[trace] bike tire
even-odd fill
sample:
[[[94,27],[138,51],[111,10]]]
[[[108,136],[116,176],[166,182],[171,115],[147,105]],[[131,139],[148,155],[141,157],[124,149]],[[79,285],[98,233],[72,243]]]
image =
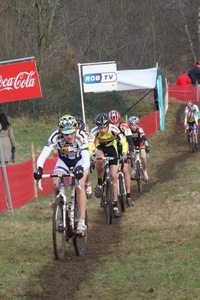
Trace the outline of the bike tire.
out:
[[[123,179],[123,177],[120,173],[118,178],[119,184],[119,202],[121,207],[121,211],[124,212],[125,212],[126,195],[126,192],[124,188]]]
[[[143,173],[140,166],[140,165],[139,161],[137,164],[136,162],[136,178],[138,190],[139,193],[142,193],[142,185]]]
[[[190,143],[192,152],[194,152],[195,148],[195,144],[193,130],[191,133],[190,139]]]
[[[59,260],[63,260],[64,258],[66,247],[66,239],[67,231],[61,226],[59,226],[59,223],[62,218],[63,220],[62,201],[62,197],[57,197],[54,203],[53,210],[52,230],[53,246],[55,258]]]
[[[87,211],[86,209],[85,216],[85,224],[87,227],[87,228],[86,232],[84,236],[78,235],[75,233],[77,228],[78,220],[78,204],[75,198],[74,218],[74,230],[73,243],[75,252],[77,256],[80,256],[85,254],[87,245],[88,233],[88,220]]]
[[[104,207],[106,219],[106,223],[107,225],[111,225],[112,224],[113,208],[113,187],[110,179],[107,179],[106,183],[104,187],[104,196],[105,198]]]

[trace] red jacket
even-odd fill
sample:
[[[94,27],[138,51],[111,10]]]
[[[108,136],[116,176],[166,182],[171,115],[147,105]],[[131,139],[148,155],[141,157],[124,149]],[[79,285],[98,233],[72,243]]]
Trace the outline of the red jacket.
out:
[[[183,73],[179,76],[178,77],[176,81],[176,85],[186,86],[190,84],[191,84],[191,80],[187,75],[186,73]]]

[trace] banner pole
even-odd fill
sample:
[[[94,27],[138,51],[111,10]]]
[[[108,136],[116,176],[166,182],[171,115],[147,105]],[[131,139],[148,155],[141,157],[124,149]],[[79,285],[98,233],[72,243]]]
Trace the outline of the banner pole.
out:
[[[81,98],[82,110],[83,120],[85,124],[85,128],[86,127],[85,114],[84,106],[83,91],[82,83],[81,74],[81,65],[79,62],[78,64],[79,77],[80,87]]]

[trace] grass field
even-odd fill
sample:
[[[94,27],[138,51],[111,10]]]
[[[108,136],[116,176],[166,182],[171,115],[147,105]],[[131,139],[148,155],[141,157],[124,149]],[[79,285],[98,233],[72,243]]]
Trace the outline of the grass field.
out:
[[[103,213],[100,208],[98,199],[93,198],[88,201],[89,229],[88,248],[84,257],[76,257],[72,245],[68,245],[66,260],[62,262],[54,260],[53,254],[51,232],[52,204],[54,199],[51,195],[40,198],[38,203],[32,202],[16,210],[13,218],[6,213],[0,213],[0,237],[1,241],[0,256],[0,298],[9,300],[28,299],[60,299],[79,300],[98,299],[110,300],[114,299],[139,300],[153,299],[162,300],[200,300],[200,194],[199,190],[200,182],[199,176],[200,168],[199,162],[200,156],[200,150],[194,153],[190,152],[183,129],[182,121],[184,104],[178,102],[170,101],[169,110],[166,116],[166,130],[162,132],[158,131],[149,140],[151,152],[148,164],[150,181],[142,187],[144,191],[140,196],[137,192],[136,183],[132,182],[132,196],[135,201],[135,206],[126,210],[120,219],[113,219],[113,226],[106,226]],[[34,141],[35,149],[41,149],[48,137],[57,125],[54,121],[34,123],[29,120],[13,120],[17,143],[16,152],[18,162],[30,158],[30,143]],[[93,186],[97,182],[93,172],[92,177]]]

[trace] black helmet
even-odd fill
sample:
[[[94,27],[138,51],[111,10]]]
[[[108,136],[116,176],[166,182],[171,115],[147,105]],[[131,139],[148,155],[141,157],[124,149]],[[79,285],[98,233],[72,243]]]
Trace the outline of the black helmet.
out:
[[[76,118],[76,120],[78,127],[80,130],[84,130],[85,128],[85,124],[82,118]]]
[[[109,125],[110,121],[109,117],[108,115],[104,113],[100,113],[96,118],[95,122],[98,127],[107,127]]]

